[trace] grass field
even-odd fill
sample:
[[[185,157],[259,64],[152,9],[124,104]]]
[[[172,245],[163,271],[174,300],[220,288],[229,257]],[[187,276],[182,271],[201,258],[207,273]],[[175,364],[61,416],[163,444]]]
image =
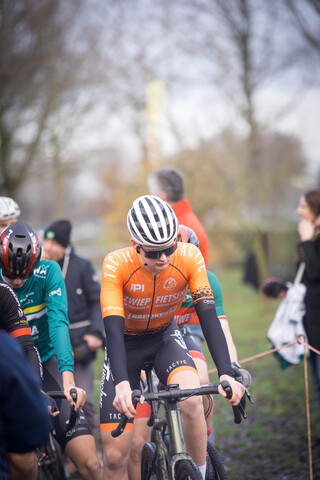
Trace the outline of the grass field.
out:
[[[282,371],[275,357],[271,354],[242,365],[252,373],[253,381],[250,392],[255,403],[247,407],[248,418],[239,425],[234,424],[231,409],[221,397],[215,401],[215,428],[216,444],[226,465],[229,480],[272,479],[290,479],[301,480],[310,479],[307,454],[307,430],[304,371],[303,364]],[[224,307],[237,348],[239,360],[253,356],[269,350],[269,343],[265,336],[272,321],[278,304],[274,301],[266,299],[249,286],[242,284],[240,269],[229,269],[217,272],[224,295]],[[309,377],[312,440],[320,434],[318,414],[313,384]],[[95,396],[98,406],[99,386],[104,353],[100,351],[95,364],[95,374],[97,381]],[[314,455],[313,460],[314,479],[320,478],[320,459]],[[205,346],[205,352],[209,369],[215,368]],[[218,380],[214,372],[210,377],[212,382]]]

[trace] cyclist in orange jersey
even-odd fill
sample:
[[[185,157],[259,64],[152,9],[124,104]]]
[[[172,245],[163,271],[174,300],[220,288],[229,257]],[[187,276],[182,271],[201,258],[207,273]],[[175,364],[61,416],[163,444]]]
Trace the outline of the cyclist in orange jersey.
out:
[[[181,306],[175,315],[175,319],[188,349],[198,371],[200,384],[206,384],[210,383],[207,363],[201,347],[194,337],[192,332],[189,327],[189,323],[195,311],[195,309],[190,291],[187,291]],[[150,428],[146,425],[151,413],[151,406],[147,403],[137,406],[135,415],[128,470],[130,480],[136,480],[140,479],[140,462],[142,449],[144,444],[150,441]],[[208,279],[214,296],[216,312],[220,322],[227,342],[230,358],[232,362],[237,362],[237,352],[223,307],[223,299],[221,287],[218,278],[211,272],[207,272]],[[207,432],[208,436],[213,438],[213,398],[206,396],[202,396],[207,427]],[[198,237],[192,229],[180,224],[177,238],[179,242],[192,243],[198,247],[199,243]],[[144,371],[141,376],[144,377]]]
[[[173,316],[181,305],[188,286],[190,290],[212,358],[217,367],[220,380],[229,380],[233,394],[229,401],[233,406],[239,403],[245,391],[243,386],[235,381],[225,338],[215,311],[213,294],[209,284],[203,257],[195,245],[176,242],[179,225],[172,208],[165,202],[155,196],[144,196],[137,199],[128,213],[127,224],[131,237],[131,247],[121,249],[106,256],[104,260],[101,290],[101,305],[106,333],[106,354],[102,377],[100,402],[101,430],[104,453],[104,479],[126,479],[133,419],[136,412],[131,401],[131,391],[139,386],[141,369],[147,360],[152,360],[157,375],[163,384],[179,384],[181,388],[194,388],[200,385],[198,373]],[[196,463],[205,479],[206,449],[206,426],[201,397],[192,397],[181,403],[181,407],[187,450]],[[122,435],[115,439],[110,435],[120,417],[121,412],[131,419]],[[220,394],[225,398],[227,393],[219,386]]]

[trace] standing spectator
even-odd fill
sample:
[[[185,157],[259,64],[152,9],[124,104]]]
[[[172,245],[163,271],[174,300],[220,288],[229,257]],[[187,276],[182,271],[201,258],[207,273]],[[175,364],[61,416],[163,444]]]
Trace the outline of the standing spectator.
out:
[[[170,204],[177,217],[179,224],[182,224],[194,230],[199,240],[199,248],[203,256],[207,268],[208,268],[209,256],[209,243],[207,235],[200,221],[193,211],[189,202],[185,195],[184,177],[180,171],[172,168],[162,168],[152,171],[148,178],[148,185],[150,194],[158,196],[165,201]]]
[[[300,241],[297,246],[297,253],[298,261],[296,270],[298,270],[302,262],[306,263],[301,281],[306,287],[306,293],[304,298],[305,310],[305,314],[303,318],[303,322],[310,346],[320,351],[320,190],[313,190],[301,195],[296,212],[301,216],[297,229],[300,237]],[[277,278],[272,277],[265,282],[263,286],[263,291],[266,296],[270,298],[283,299],[288,289],[288,285]],[[310,351],[309,361],[313,377],[320,411],[320,356],[311,350]],[[315,446],[320,447],[320,437],[319,435]]]
[[[67,290],[69,326],[70,337],[75,359],[74,375],[76,384],[87,392],[87,399],[83,409],[91,429],[94,433],[98,426],[98,417],[93,400],[94,378],[93,363],[97,350],[103,346],[103,324],[100,303],[100,286],[94,269],[90,261],[76,254],[74,248],[70,243],[70,238],[72,227],[70,221],[62,219],[53,222],[45,229],[43,244],[43,259],[57,261],[61,267]]]
[[[308,192],[300,197],[297,213],[302,217],[298,225],[298,231],[300,238],[300,242],[297,248],[299,262],[305,262],[305,270],[301,282],[306,285],[305,305],[306,311],[303,321],[309,344],[316,349],[320,351],[320,190],[314,190]],[[310,350],[310,362],[318,400],[319,409],[320,411],[320,356],[314,352]],[[317,441],[320,446],[320,436]]]
[[[7,333],[0,331],[0,380],[1,384],[0,397],[0,479],[8,479],[8,469],[7,456],[9,452],[13,455],[17,454],[32,453],[35,448],[40,446],[47,440],[50,426],[48,408],[44,395],[40,391],[40,385],[38,380],[22,351],[17,341]],[[33,478],[31,472],[27,471],[22,478],[26,479]]]
[[[194,230],[199,240],[199,248],[203,256],[205,262],[206,268],[208,268],[209,256],[209,243],[207,235],[201,223],[193,211],[189,202],[185,196],[184,177],[180,171],[172,168],[160,168],[150,173],[148,179],[148,185],[150,194],[155,195],[170,204],[177,217],[179,223]],[[189,322],[189,326],[190,332],[201,349],[204,338],[196,312]]]
[[[0,232],[8,226],[16,222],[21,213],[18,205],[14,200],[9,197],[0,196]]]

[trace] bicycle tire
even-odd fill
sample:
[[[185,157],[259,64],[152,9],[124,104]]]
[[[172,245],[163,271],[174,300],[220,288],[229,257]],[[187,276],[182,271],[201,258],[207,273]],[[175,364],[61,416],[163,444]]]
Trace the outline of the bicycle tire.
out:
[[[193,460],[190,458],[191,459],[186,459],[180,460],[177,464],[175,468],[175,476],[176,480],[202,480],[202,476],[199,469]]]
[[[206,476],[206,480],[227,480],[227,477],[222,459],[217,449],[213,443],[209,438],[207,441],[207,445]]]
[[[166,450],[168,457],[170,454],[170,439],[169,434],[166,428],[163,432],[162,430],[162,436]],[[151,437],[151,442],[156,443],[155,440],[154,430],[152,428]]]
[[[141,459],[141,480],[161,480],[161,478],[158,465],[157,466],[156,451],[156,446],[154,442],[149,442],[144,445],[142,450]]]
[[[41,462],[39,468],[39,473],[38,477],[44,480],[67,480],[64,467],[63,457],[60,446],[51,433],[44,447],[45,458]]]

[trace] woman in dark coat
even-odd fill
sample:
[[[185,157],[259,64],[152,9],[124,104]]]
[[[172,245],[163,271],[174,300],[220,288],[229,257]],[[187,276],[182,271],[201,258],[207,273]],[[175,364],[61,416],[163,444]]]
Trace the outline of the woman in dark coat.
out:
[[[300,236],[300,242],[297,247],[298,253],[298,262],[305,262],[305,270],[301,281],[307,286],[305,301],[306,312],[304,318],[304,325],[308,339],[310,345],[320,351],[320,190],[313,190],[301,196],[297,210],[297,213],[302,217],[298,225],[298,232]],[[310,363],[317,393],[319,409],[320,411],[320,355],[310,350]]]

